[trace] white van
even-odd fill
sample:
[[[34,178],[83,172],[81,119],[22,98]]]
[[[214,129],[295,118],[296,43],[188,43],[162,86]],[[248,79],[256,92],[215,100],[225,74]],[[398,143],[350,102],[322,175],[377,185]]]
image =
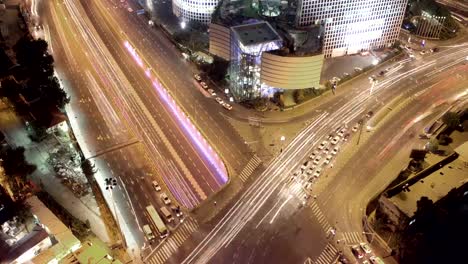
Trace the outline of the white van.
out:
[[[144,225],[143,228],[144,233],[146,237],[149,241],[153,240],[155,237],[149,225]]]

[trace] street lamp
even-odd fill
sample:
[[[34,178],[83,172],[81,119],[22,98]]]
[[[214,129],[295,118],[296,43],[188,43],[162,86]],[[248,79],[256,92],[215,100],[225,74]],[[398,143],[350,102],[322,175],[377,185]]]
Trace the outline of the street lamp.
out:
[[[185,29],[186,27],[186,22],[185,21],[181,21],[180,25],[182,29]]]
[[[372,62],[372,63],[374,66],[378,64],[379,62],[379,60],[378,59],[374,59]]]

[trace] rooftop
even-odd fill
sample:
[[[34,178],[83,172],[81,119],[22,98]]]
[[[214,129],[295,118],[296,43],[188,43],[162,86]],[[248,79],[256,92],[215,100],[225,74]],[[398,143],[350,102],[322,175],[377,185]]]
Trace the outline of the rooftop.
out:
[[[276,32],[271,26],[268,22],[264,21],[250,24],[246,24],[232,27],[232,30],[236,36],[244,46],[252,45],[279,40],[281,40],[280,36]]]
[[[391,201],[395,204],[408,216],[413,216],[417,208],[417,202],[423,196],[427,197],[435,203],[447,195],[450,190],[461,187],[468,182],[467,174],[468,176],[468,168],[465,163],[468,162],[468,142],[466,142],[454,150],[459,154],[458,158],[446,165],[414,184],[409,186],[410,192],[401,192],[390,198]]]

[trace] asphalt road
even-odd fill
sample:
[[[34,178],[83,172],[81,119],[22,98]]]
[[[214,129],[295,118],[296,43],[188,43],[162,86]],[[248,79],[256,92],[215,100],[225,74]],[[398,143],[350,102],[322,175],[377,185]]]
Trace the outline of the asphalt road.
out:
[[[273,230],[281,230],[281,215],[288,221],[292,221],[291,217],[303,197],[301,192],[291,197],[280,190],[289,181],[293,171],[308,158],[307,157],[318,144],[344,123],[353,124],[358,120],[369,110],[377,110],[381,105],[375,103],[376,98],[380,101],[387,101],[399,94],[408,92],[408,96],[422,91],[427,86],[418,84],[437,77],[434,73],[438,71],[444,71],[446,66],[455,66],[461,64],[468,53],[468,47],[459,47],[446,50],[440,53],[428,56],[423,60],[409,61],[396,71],[389,74],[374,87],[370,96],[370,90],[357,86],[346,94],[349,99],[346,103],[325,109],[319,109],[319,117],[295,138],[293,142],[284,150],[239,198],[235,200],[229,210],[225,213],[209,228],[210,232],[205,237],[201,243],[194,243],[195,248],[181,254],[182,258],[174,257],[174,263],[199,263],[216,263],[222,259],[232,259],[236,246],[248,237],[253,241],[243,242],[251,245],[257,242],[258,235],[251,236],[253,228],[258,225],[259,219],[271,219],[279,212],[276,220],[272,223],[279,223]],[[304,252],[294,250],[280,258],[257,255],[253,260],[249,260],[250,251],[243,252],[242,250],[235,255],[241,257],[238,262],[249,263],[268,261],[274,263],[281,263],[289,259],[306,259]],[[338,210],[351,201],[354,194],[362,185],[362,181],[370,180],[373,175],[364,172],[360,182],[350,182],[341,178],[341,186],[350,184],[354,187],[342,197],[332,210]],[[321,220],[322,231],[326,232],[332,227],[336,225],[335,219],[329,218],[323,219],[320,215],[324,213],[319,205],[315,212]],[[408,118],[415,118],[411,113],[423,110],[425,105],[416,106],[408,114],[402,117],[402,121],[406,122]],[[336,194],[342,192],[331,187],[330,191],[326,188],[319,194],[326,193],[332,201]],[[382,142],[372,141],[374,148],[382,150]],[[323,248],[327,243],[324,241],[315,243],[313,247]],[[264,221],[259,227],[271,225],[269,221]],[[388,133],[401,133],[401,131],[390,129]],[[259,243],[257,251],[266,246]],[[277,252],[281,248],[273,248],[271,252]],[[328,171],[324,169],[321,175],[327,175]],[[290,194],[293,187],[286,187]],[[321,257],[312,253],[311,258]],[[370,147],[366,146],[362,151],[368,151]],[[308,241],[301,241],[294,245],[306,243]],[[312,237],[311,241],[316,241],[318,237]],[[295,233],[290,233],[290,237],[294,237]],[[372,155],[372,152],[361,157]],[[323,154],[320,163],[325,159]],[[254,250],[255,246],[248,249]],[[384,133],[383,137],[389,136]]]

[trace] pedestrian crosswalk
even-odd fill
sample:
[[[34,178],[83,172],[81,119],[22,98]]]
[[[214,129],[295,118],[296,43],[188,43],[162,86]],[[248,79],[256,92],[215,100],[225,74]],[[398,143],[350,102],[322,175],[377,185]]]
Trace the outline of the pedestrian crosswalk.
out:
[[[322,212],[317,203],[318,202],[312,201],[309,203],[313,213],[319,223],[323,228],[323,229],[327,231],[331,229],[332,227]]]
[[[262,162],[262,160],[255,154],[250,160],[247,164],[245,168],[243,169],[239,175],[240,179],[244,182],[246,182],[252,173]]]
[[[338,255],[338,251],[333,245],[329,244],[327,244],[324,250],[317,259],[314,263],[319,264],[330,264],[334,262],[337,259]]]
[[[343,232],[342,234],[344,238],[344,239],[348,245],[357,244],[363,241],[363,238],[362,238],[360,233],[358,232]]]
[[[145,259],[145,263],[156,264],[162,264],[166,262],[170,257],[185,241],[193,232],[197,230],[199,226],[196,221],[192,218],[186,218],[183,224],[174,231],[168,238],[161,242],[153,253]]]

